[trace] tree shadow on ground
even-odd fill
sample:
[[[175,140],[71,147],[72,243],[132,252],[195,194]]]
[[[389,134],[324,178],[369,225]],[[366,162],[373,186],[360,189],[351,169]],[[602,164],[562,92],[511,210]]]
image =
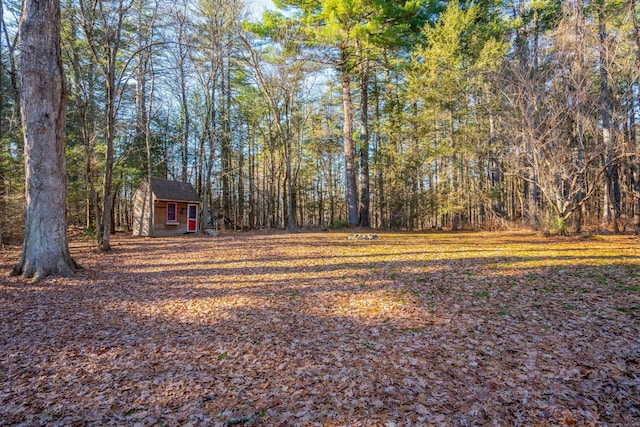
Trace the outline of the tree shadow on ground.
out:
[[[636,254],[603,255],[584,251],[580,256],[518,256],[437,258],[437,252],[419,253],[394,244],[372,261],[366,261],[368,246],[350,247],[347,254],[314,244],[306,247],[303,240],[289,247],[271,248],[272,242],[237,242],[231,247],[194,240],[195,246],[177,242],[151,246],[126,242],[128,250],[85,260],[96,263],[72,279],[48,279],[36,285],[13,280],[0,288],[1,317],[0,352],[0,424],[81,424],[126,425],[183,424],[216,425],[244,417],[269,426],[286,422],[295,425],[343,425],[356,422],[440,425],[636,424],[640,422],[638,388],[640,349],[640,268]],[[218,251],[223,255],[212,267],[206,260]],[[180,249],[181,260],[163,258]]]

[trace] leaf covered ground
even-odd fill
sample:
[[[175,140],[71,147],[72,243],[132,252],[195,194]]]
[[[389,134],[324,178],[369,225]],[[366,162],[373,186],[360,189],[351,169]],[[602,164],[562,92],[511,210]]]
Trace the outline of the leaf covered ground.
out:
[[[88,242],[71,242],[72,256],[86,268],[70,279],[49,278],[35,285],[15,277],[0,281],[0,425],[304,425],[354,426],[375,425],[640,425],[640,253],[637,237],[623,236],[541,238],[532,233],[380,233],[376,240],[351,240],[346,233],[228,233],[219,237],[189,236],[167,239],[113,238],[114,251],[99,255]],[[17,260],[19,247],[0,252],[0,269],[7,272]]]

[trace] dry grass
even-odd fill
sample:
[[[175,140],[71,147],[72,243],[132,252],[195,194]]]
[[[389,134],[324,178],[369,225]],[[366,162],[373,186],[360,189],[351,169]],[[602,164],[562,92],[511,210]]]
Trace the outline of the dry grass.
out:
[[[4,279],[0,287],[0,425],[593,425],[640,425],[640,253],[637,239],[629,236],[605,236],[601,239],[543,238],[525,232],[483,233],[379,234],[378,240],[348,240],[346,233],[230,233],[217,238],[192,236],[170,239],[115,238],[113,253],[93,253],[90,243],[72,242],[72,255],[87,268],[71,279],[49,278],[36,285],[17,279]],[[0,252],[0,269],[7,271],[18,258],[17,248]]]

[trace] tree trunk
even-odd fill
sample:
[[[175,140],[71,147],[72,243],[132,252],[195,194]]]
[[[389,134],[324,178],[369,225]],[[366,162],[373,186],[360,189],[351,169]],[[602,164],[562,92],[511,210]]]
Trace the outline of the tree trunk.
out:
[[[151,128],[151,121],[153,110],[153,100],[155,89],[155,75],[153,67],[153,58],[150,51],[143,54],[148,57],[148,61],[144,61],[149,67],[145,72],[150,72],[150,83],[149,104],[146,112],[145,129],[145,142],[147,162],[147,166],[148,194],[147,193],[149,210],[148,227],[148,237],[154,237],[154,221],[153,198],[153,193],[151,187],[151,180],[153,176],[153,162],[152,151]]]
[[[60,40],[60,6],[58,0],[27,0],[24,4],[19,30],[22,56],[20,64],[21,84],[22,121],[24,132],[26,180],[25,227],[22,254],[12,273],[37,281],[48,275],[70,276],[79,267],[70,256],[66,234],[66,177],[65,134],[67,91],[61,57]]]
[[[206,164],[204,171],[204,184],[200,188],[203,204],[201,214],[201,229],[204,230],[208,222],[209,213],[211,209],[209,202],[209,198],[211,191],[211,179],[212,177],[216,140],[221,139],[222,161],[223,161],[222,180],[224,184],[225,170],[225,159],[226,154],[224,153],[225,135],[219,138],[218,131],[217,101],[216,94],[216,86],[218,82],[219,72],[222,71],[221,77],[224,81],[224,69],[220,71],[220,57],[216,53],[215,47],[210,53],[209,59],[211,67],[209,77],[208,76],[210,86],[207,90],[208,99],[206,102],[208,106],[206,126],[206,133],[201,140],[200,151],[201,164]],[[226,224],[228,216],[227,209],[223,190],[222,221],[222,228],[226,228]],[[209,147],[208,161],[205,162],[204,143],[208,139]],[[221,131],[225,132],[224,124]],[[220,102],[224,106],[224,99]],[[220,217],[220,210],[218,210],[218,217]]]
[[[110,72],[108,73],[107,90],[107,103],[106,114],[107,122],[105,139],[106,145],[106,152],[103,191],[103,203],[100,239],[98,243],[100,250],[105,251],[111,250],[110,241],[112,208],[113,210],[112,199],[113,167],[114,167],[114,152],[115,112],[115,69],[110,67]],[[113,60],[115,68],[115,54]],[[110,57],[109,62],[112,61]]]
[[[330,154],[327,162],[328,166],[328,172],[329,194],[329,224],[333,224],[335,220],[335,191],[333,167],[333,159]]]
[[[4,156],[4,119],[0,123],[0,249],[3,245],[3,233],[5,225],[6,212],[5,206],[6,190],[5,177],[4,162],[1,160]],[[5,109],[4,102],[4,90],[0,90],[0,117],[4,118]],[[4,6],[2,0],[0,0],[0,26],[4,26]],[[3,55],[3,51],[2,34],[0,31],[0,59]],[[0,81],[4,80],[4,70],[2,66],[0,69]]]
[[[284,181],[282,184],[282,226],[290,230],[294,229],[296,225],[295,196],[295,182],[292,163],[291,118],[293,114],[292,109],[292,103],[293,97],[288,89],[284,90],[283,98],[281,103],[276,99],[273,82],[264,75],[261,67],[258,53],[254,50],[248,40],[243,39],[243,42],[249,54],[246,59],[255,72],[260,88],[261,88],[274,119],[274,124],[277,131],[277,136],[282,139],[282,144],[284,160]],[[287,70],[282,74],[288,74]]]
[[[95,185],[94,157],[95,153],[94,146],[96,118],[95,109],[95,66],[93,62],[88,63],[85,71],[83,72],[81,53],[78,48],[77,29],[78,23],[72,14],[70,25],[70,39],[69,60],[75,85],[71,86],[72,97],[75,101],[75,105],[81,137],[81,141],[85,156],[85,178],[88,192],[87,209],[87,228],[95,225],[97,241],[101,241],[100,226],[100,212]],[[88,90],[82,91],[81,84],[84,81]],[[64,7],[71,7],[70,2]]]
[[[211,184],[215,151],[215,143],[217,136],[216,111],[215,84],[211,94],[211,101],[210,122],[208,131],[209,149],[208,160],[206,164],[204,183],[202,187],[202,197],[203,203],[201,217],[200,227],[203,232],[208,224],[209,212],[211,208],[209,204],[209,196],[211,192]],[[227,216],[226,211],[224,211],[223,222],[223,227],[225,227]],[[214,83],[218,78],[214,76]]]
[[[5,45],[7,46],[7,50],[6,54],[9,62],[8,72],[10,83],[10,95],[14,103],[14,108],[16,116],[21,116],[21,106],[20,91],[18,85],[18,75],[16,55],[18,41],[17,40],[17,34],[12,42],[9,38],[9,34],[4,19],[4,13],[2,13],[2,18],[1,23],[3,27],[2,29],[5,36]],[[4,2],[0,0],[0,9],[4,10]],[[21,150],[22,146],[18,148]]]
[[[226,135],[228,129],[224,128],[223,131],[224,134],[220,140],[221,146],[221,167],[222,169],[221,174],[222,196],[222,209],[225,218],[231,218],[231,191],[230,187],[231,163],[231,156],[230,143]]]
[[[579,173],[577,182],[579,189],[576,193],[576,202],[579,206],[576,214],[575,225],[576,233],[582,233],[584,210],[583,200],[586,192],[584,171],[585,167],[585,141],[584,122],[586,115],[584,111],[583,101],[579,99],[578,114],[576,118],[576,131],[577,158]],[[586,26],[583,1],[576,2],[577,23],[575,31],[579,38],[579,42],[582,43],[584,29]],[[581,49],[578,53],[578,63],[581,67],[584,62],[584,53]]]
[[[249,212],[248,214],[249,228],[257,228],[256,213],[256,188],[255,190],[256,183],[254,182],[256,174],[256,163],[254,157],[254,137],[248,135],[248,163],[249,161],[248,170],[248,206]]]
[[[348,67],[348,54],[343,47],[340,68],[343,102],[343,134],[344,144],[345,166],[346,195],[348,222],[353,225],[358,225],[358,209],[357,188],[356,184],[353,136],[353,103],[351,95],[351,84]]]
[[[633,190],[634,200],[634,213],[633,222],[635,235],[640,234],[640,168],[638,164],[639,159],[636,155],[632,158],[634,174]],[[630,9],[632,20],[634,44],[635,44],[635,56],[636,76],[640,78],[640,29],[638,24],[636,0],[630,0]],[[635,138],[631,141],[634,149],[636,143]],[[640,89],[638,92],[638,102],[640,106]]]
[[[597,7],[599,44],[598,48],[599,52],[600,94],[600,118],[602,125],[602,138],[605,149],[605,178],[603,208],[603,225],[607,225],[613,223],[615,231],[618,232],[617,213],[619,210],[615,204],[615,192],[617,175],[615,165],[611,164],[614,155],[613,150],[613,130],[611,120],[612,103],[608,80],[609,80],[607,42],[606,21],[603,1],[599,1]]]
[[[146,105],[147,107],[147,75],[149,67],[149,61],[150,57],[146,49],[148,42],[144,30],[142,12],[142,4],[139,4],[137,10],[137,35],[138,63],[135,69],[135,81],[136,85],[135,90],[136,122],[134,141],[135,141],[135,149],[141,149],[146,138],[147,127],[146,123],[147,117]]]
[[[292,230],[295,228],[295,220],[296,214],[294,204],[294,192],[292,166],[290,119],[290,111],[289,98],[285,102],[285,119],[286,123],[284,127],[284,140],[285,174],[286,185],[284,186],[286,194],[286,225],[287,229]]]
[[[100,212],[95,183],[95,173],[93,169],[93,159],[95,152],[92,140],[95,132],[94,95],[95,94],[94,87],[93,66],[90,65],[89,79],[90,77],[88,93],[89,99],[85,102],[79,117],[81,128],[82,138],[85,155],[85,172],[89,190],[90,202],[94,215],[93,220],[97,233],[100,229]],[[97,235],[97,240],[101,241],[101,235]]]
[[[362,53],[363,48],[360,46],[360,90],[361,94],[360,101],[360,194],[360,202],[359,227],[370,227],[370,221],[369,212],[370,198],[369,156],[369,138],[368,115],[368,99],[369,77],[369,66],[366,56]]]
[[[6,213],[6,202],[5,204],[6,194],[5,173],[2,160],[0,163],[0,247],[2,247],[4,242],[3,241]],[[0,142],[0,157],[3,155],[4,149],[2,142]],[[0,123],[0,141],[2,141],[3,134],[2,129]],[[2,102],[0,99],[0,111],[2,111]]]
[[[244,188],[244,165],[245,161],[244,156],[244,148],[242,143],[241,143],[238,150],[238,163],[237,186],[237,215],[238,219],[236,221],[240,228],[245,228],[245,211]],[[247,124],[245,137],[248,141],[249,126]]]
[[[98,236],[98,246],[100,250],[107,251],[111,249],[110,242],[112,211],[112,186],[114,162],[114,152],[115,126],[117,111],[116,99],[121,92],[123,82],[117,72],[122,31],[125,17],[133,3],[120,1],[119,7],[112,9],[105,16],[106,5],[101,1],[89,2],[85,0],[80,0],[79,4],[82,16],[81,25],[93,58],[100,68],[103,74],[106,94],[105,117],[105,141],[106,149],[103,182],[103,207]],[[96,17],[102,21],[103,29],[96,28]],[[114,13],[110,17],[109,13]],[[104,36],[104,40],[100,39]]]
[[[190,129],[190,116],[187,89],[187,73],[185,67],[185,63],[187,59],[188,55],[186,44],[186,35],[185,20],[186,13],[178,15],[178,20],[179,25],[178,32],[178,65],[180,84],[180,98],[182,111],[181,124],[182,128],[181,133],[181,181],[186,182],[188,178],[187,174],[188,168],[188,161],[189,149],[188,149]]]
[[[232,182],[232,154],[231,139],[230,82],[231,74],[230,65],[230,54],[227,49],[224,59],[220,59],[221,63],[221,92],[222,98],[220,104],[222,108],[221,115],[222,134],[220,140],[221,146],[220,150],[221,154],[221,163],[222,173],[221,177],[222,191],[223,211],[225,216],[230,222],[233,217],[232,210],[232,190],[231,186]],[[234,229],[236,224],[231,224]]]
[[[374,89],[375,99],[375,119],[374,123],[376,124],[375,133],[374,158],[374,166],[376,169],[377,195],[377,213],[378,217],[376,223],[376,227],[380,228],[385,225],[384,216],[385,199],[384,182],[383,151],[381,145],[381,127],[380,123],[382,123],[381,116],[381,110],[380,106],[381,102],[380,97],[380,89],[374,72],[375,85]]]

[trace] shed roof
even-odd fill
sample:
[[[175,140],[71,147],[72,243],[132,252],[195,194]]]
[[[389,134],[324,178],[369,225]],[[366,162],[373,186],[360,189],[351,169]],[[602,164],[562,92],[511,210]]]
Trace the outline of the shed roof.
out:
[[[201,200],[191,183],[155,178],[151,178],[151,188],[153,193],[157,199],[171,201],[201,202]]]

